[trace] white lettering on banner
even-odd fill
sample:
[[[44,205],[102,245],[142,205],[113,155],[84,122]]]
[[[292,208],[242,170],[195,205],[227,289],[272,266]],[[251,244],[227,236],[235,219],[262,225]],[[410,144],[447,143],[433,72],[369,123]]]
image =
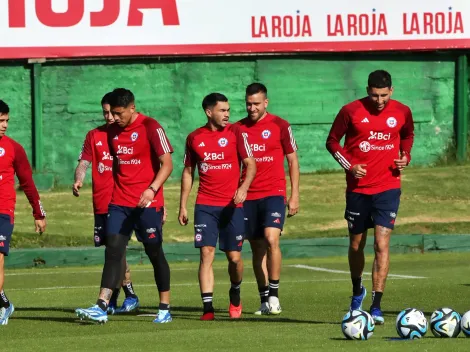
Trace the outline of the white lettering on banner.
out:
[[[264,144],[250,144],[250,146],[253,152],[254,151],[266,151],[266,145]]]
[[[205,161],[224,160],[224,153],[212,153],[204,152],[204,161]]]
[[[369,140],[390,140],[391,136],[391,133],[385,134],[381,132],[378,132],[370,131],[370,135],[368,139]]]
[[[293,52],[326,52],[462,49],[470,48],[470,0],[453,0],[448,5],[439,0],[416,1],[396,0],[385,5],[372,0],[361,0],[359,5],[347,0],[333,0],[328,3],[308,0],[284,1],[259,0],[254,3],[250,0],[204,0],[204,13],[201,12],[201,1],[184,0],[2,0],[0,6],[0,59],[115,56],[171,55],[192,55]],[[228,12],[231,16],[219,16]]]
[[[118,154],[132,155],[133,153],[133,147],[129,147],[118,145],[117,155]]]

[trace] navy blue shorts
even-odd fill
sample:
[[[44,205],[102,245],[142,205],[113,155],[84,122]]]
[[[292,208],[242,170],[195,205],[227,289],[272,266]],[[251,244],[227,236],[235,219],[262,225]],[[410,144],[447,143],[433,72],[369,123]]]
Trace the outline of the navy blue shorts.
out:
[[[280,229],[282,231],[285,219],[286,208],[285,199],[283,196],[271,196],[255,200],[249,200],[245,201],[243,206],[244,208],[246,220],[246,239],[253,240],[264,238],[264,229],[271,227]]]
[[[241,251],[245,235],[244,213],[243,208],[211,206],[196,204],[194,214],[194,226],[195,234],[194,243],[196,248],[200,248],[206,246],[216,247],[219,239],[219,249],[222,251]]]
[[[346,203],[345,218],[348,222],[349,232],[352,234],[358,234],[363,233],[369,228],[373,228],[378,225],[391,229],[393,229],[397,215],[400,202],[401,189],[392,189],[376,194],[372,195],[350,192],[346,192]]]
[[[147,208],[127,207],[110,204],[108,209],[107,228],[106,236],[123,235],[131,237],[132,231],[134,231],[138,240],[143,243],[161,243],[163,240],[162,226],[163,212],[155,208]]]
[[[9,252],[10,244],[14,226],[13,219],[8,215],[4,214],[0,214],[0,253],[2,253],[6,256],[8,256]]]
[[[103,245],[105,245],[106,236],[107,232],[107,222],[108,214],[94,214],[94,241],[95,247],[99,247]]]

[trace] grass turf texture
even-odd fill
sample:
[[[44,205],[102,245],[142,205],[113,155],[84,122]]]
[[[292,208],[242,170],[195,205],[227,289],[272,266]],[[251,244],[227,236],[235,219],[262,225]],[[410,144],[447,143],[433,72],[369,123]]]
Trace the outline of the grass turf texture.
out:
[[[400,341],[394,327],[396,316],[403,308],[412,307],[421,309],[429,320],[433,310],[442,307],[451,307],[462,314],[470,309],[468,297],[470,283],[468,263],[468,254],[420,254],[392,255],[390,274],[426,277],[421,279],[389,278],[382,305],[385,315],[385,325],[376,327],[374,334],[369,341],[346,341],[342,334],[340,322],[349,305],[351,292],[349,274],[315,271],[293,267],[298,264],[342,271],[348,271],[346,256],[303,260],[295,259],[284,261],[280,292],[283,313],[279,316],[256,316],[252,314],[259,306],[258,294],[251,267],[246,262],[245,277],[242,285],[243,319],[236,321],[229,320],[227,311],[229,284],[224,261],[215,262],[215,279],[214,306],[216,310],[216,322],[199,322],[202,307],[197,280],[197,264],[172,264],[172,323],[159,325],[152,323],[153,317],[138,314],[156,314],[157,297],[152,269],[144,264],[131,267],[135,290],[141,301],[141,310],[137,313],[110,317],[106,325],[80,322],[73,312],[76,307],[88,307],[95,302],[101,269],[97,267],[56,269],[7,270],[6,293],[17,309],[7,326],[0,326],[2,351],[125,350],[197,351],[220,350],[240,351],[343,350],[353,351],[374,350],[386,351],[393,350],[420,351],[429,350],[468,351],[470,340],[460,335],[455,339],[437,339],[429,330],[424,339],[412,341]],[[367,310],[371,303],[371,275],[366,275],[364,282],[370,293],[363,304]],[[370,272],[372,257],[366,257],[366,271]]]
[[[401,203],[394,234],[453,234],[470,233],[470,215],[468,211],[470,199],[470,165],[461,166],[426,168],[412,168],[405,170],[402,180],[402,191]],[[41,196],[48,215],[48,227],[45,235],[37,236],[33,231],[33,223],[30,206],[23,193],[19,192],[15,223],[15,230],[12,242],[12,248],[76,246],[92,246],[93,217],[90,188],[84,188],[79,198],[73,197],[70,189],[63,189],[59,191],[43,192]],[[287,219],[283,238],[305,238],[343,236],[347,233],[346,223],[343,218],[345,202],[344,192],[345,182],[343,173],[322,174],[301,174],[300,203],[300,213],[291,219]],[[186,227],[181,227],[177,220],[179,205],[179,185],[176,181],[168,183],[165,187],[165,199],[168,210],[168,219],[164,229],[164,238],[166,242],[189,242],[193,240],[192,217],[197,184],[194,185],[188,205],[191,223]]]

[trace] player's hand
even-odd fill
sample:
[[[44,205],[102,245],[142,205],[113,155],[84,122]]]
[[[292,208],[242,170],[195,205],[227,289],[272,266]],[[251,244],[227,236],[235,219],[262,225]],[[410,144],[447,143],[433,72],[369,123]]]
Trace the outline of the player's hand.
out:
[[[288,211],[288,217],[291,217],[298,213],[299,209],[299,197],[298,195],[296,196],[291,196],[288,201],[287,205]]]
[[[239,204],[244,202],[246,200],[247,194],[247,189],[244,187],[239,187],[236,192],[233,198],[235,204]]]
[[[408,164],[408,159],[406,155],[407,154],[402,154],[400,158],[401,159],[394,159],[395,164],[400,171],[404,169]]]
[[[166,221],[167,217],[167,211],[166,207],[163,207],[163,212],[162,225],[164,225]]]
[[[364,164],[355,164],[351,169],[351,173],[352,173],[354,177],[359,179],[364,177],[365,175],[366,177],[367,170],[364,168],[368,165]]]
[[[41,236],[44,231],[45,233],[46,225],[46,220],[45,218],[43,219],[36,219],[35,222],[35,232],[40,234]]]
[[[72,187],[73,193],[74,196],[79,197],[79,189],[82,188],[83,185],[81,181],[78,181],[74,183]]]
[[[139,202],[137,206],[137,207],[144,208],[149,206],[153,200],[155,196],[155,195],[154,191],[150,189],[146,189],[141,195]]]
[[[179,213],[178,219],[181,226],[186,226],[189,222],[187,210],[186,208],[180,208]]]

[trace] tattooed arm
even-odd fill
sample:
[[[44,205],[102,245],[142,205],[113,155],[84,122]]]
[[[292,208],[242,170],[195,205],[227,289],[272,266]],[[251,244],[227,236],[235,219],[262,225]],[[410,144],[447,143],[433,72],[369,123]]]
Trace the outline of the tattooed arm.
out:
[[[90,162],[85,160],[80,160],[79,163],[76,168],[75,173],[75,181],[72,188],[73,190],[73,195],[77,197],[79,196],[79,190],[83,185],[83,181],[85,177],[86,173],[87,170],[90,164]]]

